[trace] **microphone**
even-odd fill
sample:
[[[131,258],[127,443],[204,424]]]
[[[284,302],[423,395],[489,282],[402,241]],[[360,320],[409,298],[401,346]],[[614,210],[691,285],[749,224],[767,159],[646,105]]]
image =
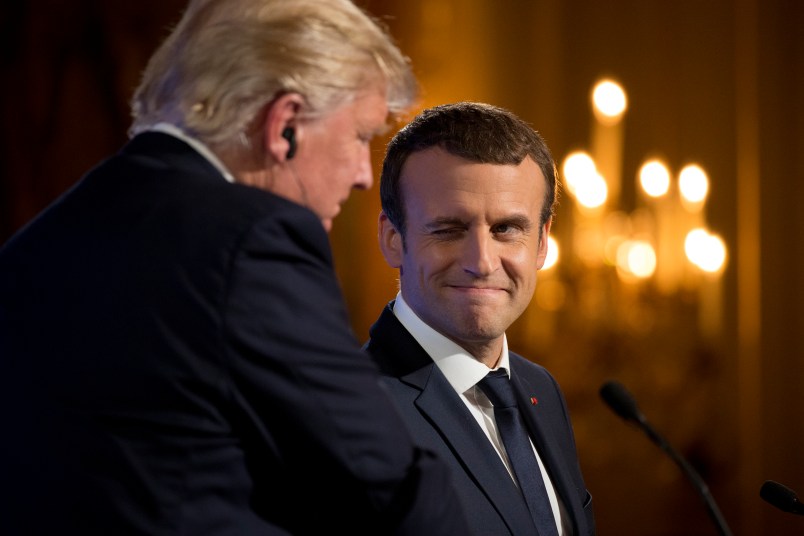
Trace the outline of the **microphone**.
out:
[[[769,480],[764,482],[760,490],[760,497],[770,504],[783,511],[800,515],[804,515],[804,505],[799,500],[795,492],[791,489],[781,484],[774,481]]]
[[[623,385],[615,381],[608,381],[600,388],[600,395],[603,400],[614,412],[625,420],[634,422],[649,438],[652,442],[658,446],[677,464],[699,494],[705,505],[709,515],[722,536],[731,536],[731,531],[713,499],[705,482],[689,463],[678,453],[668,443],[652,426],[638,407],[636,401]]]

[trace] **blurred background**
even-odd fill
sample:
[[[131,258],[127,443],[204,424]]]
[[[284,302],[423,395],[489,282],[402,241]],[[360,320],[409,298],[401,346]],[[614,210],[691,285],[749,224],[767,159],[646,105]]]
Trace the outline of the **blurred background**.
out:
[[[553,229],[555,264],[543,270],[532,305],[508,333],[512,349],[549,368],[563,387],[571,410],[583,471],[593,496],[600,535],[716,535],[702,502],[675,465],[635,428],[624,423],[604,406],[597,393],[602,383],[613,378],[630,388],[648,418],[702,475],[735,535],[804,534],[804,517],[780,512],[759,499],[760,484],[771,478],[804,493],[804,215],[800,211],[804,198],[804,3],[793,0],[357,0],[358,4],[385,22],[412,63],[423,89],[419,108],[462,100],[484,101],[511,109],[543,133],[558,164],[564,188]],[[0,244],[69,187],[91,166],[124,144],[129,123],[128,101],[149,56],[181,13],[185,0],[139,0],[135,2],[41,0],[7,3],[0,13],[0,114]],[[331,235],[337,267],[358,339],[362,341],[384,304],[395,296],[397,281],[376,248],[377,188],[352,196]],[[373,144],[377,175],[387,137]]]

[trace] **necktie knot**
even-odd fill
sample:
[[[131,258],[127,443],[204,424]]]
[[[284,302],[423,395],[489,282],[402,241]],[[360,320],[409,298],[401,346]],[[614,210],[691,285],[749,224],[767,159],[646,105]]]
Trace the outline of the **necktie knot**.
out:
[[[496,408],[508,408],[516,406],[516,401],[510,381],[506,372],[502,369],[490,372],[477,384]]]

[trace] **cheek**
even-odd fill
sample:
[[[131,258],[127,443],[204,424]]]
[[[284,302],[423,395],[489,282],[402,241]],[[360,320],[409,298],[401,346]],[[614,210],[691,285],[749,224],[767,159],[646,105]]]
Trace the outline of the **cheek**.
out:
[[[326,164],[330,173],[338,173],[342,183],[347,183],[351,186],[355,178],[367,170],[371,170],[371,156],[368,147],[361,144],[345,144],[339,147],[337,153],[333,153],[330,159]]]
[[[343,190],[350,181],[350,178],[354,176],[355,172],[355,168],[350,158],[341,151],[333,149],[324,157],[320,160],[320,168],[323,186],[333,195],[341,195]]]
[[[341,143],[335,148],[336,154],[332,155],[342,163],[353,169],[357,167],[370,158],[368,146],[356,139]]]
[[[453,257],[448,250],[444,250],[440,248],[431,248],[423,254],[419,256],[415,268],[424,285],[433,286],[455,274],[455,268],[456,264]]]
[[[525,283],[527,285],[535,285],[537,270],[537,250],[530,248],[522,248],[512,253],[503,259],[503,265],[506,266],[506,270],[511,278]]]

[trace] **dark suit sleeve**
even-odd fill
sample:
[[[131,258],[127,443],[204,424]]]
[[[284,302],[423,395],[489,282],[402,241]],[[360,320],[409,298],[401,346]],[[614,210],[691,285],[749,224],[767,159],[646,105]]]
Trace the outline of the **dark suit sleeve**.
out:
[[[270,217],[251,229],[236,252],[229,276],[224,330],[233,405],[255,481],[255,490],[280,487],[290,499],[281,503],[299,506],[271,514],[285,517],[301,530],[319,528],[323,521],[359,530],[407,533],[458,534],[466,529],[456,499],[448,493],[446,469],[428,453],[415,450],[403,424],[379,383],[377,371],[352,335],[331,261],[327,237],[320,225],[309,213],[295,210],[286,217]],[[271,509],[270,504],[256,506]]]

